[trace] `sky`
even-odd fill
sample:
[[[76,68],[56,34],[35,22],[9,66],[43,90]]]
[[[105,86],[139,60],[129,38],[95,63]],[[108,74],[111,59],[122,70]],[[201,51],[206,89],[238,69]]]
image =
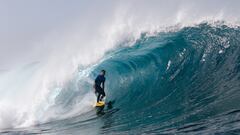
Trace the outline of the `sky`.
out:
[[[21,1],[15,0],[0,0],[0,14],[1,18],[0,25],[0,64],[4,67],[10,67],[7,65],[13,65],[21,63],[23,58],[28,57],[32,57],[27,54],[31,54],[30,50],[31,51],[39,50],[41,52],[35,51],[38,53],[43,53],[41,50],[44,50],[44,48],[49,48],[50,44],[45,45],[44,41],[47,36],[51,35],[55,35],[56,38],[62,34],[63,34],[64,29],[68,29],[72,25],[77,22],[81,23],[83,25],[89,15],[93,14],[95,9],[102,10],[97,7],[99,6],[103,7],[108,6],[108,4],[104,4],[99,1],[95,1],[95,4],[93,5],[82,0],[80,1],[74,0],[70,1],[62,0],[50,0],[52,1],[44,0],[25,0]]]
[[[128,18],[140,18],[139,22],[149,19],[149,23],[153,22],[154,25],[159,22],[163,22],[167,20],[172,21],[172,18],[181,20],[179,22],[185,19],[181,16],[185,16],[194,18],[205,17],[213,15],[223,15],[223,20],[225,16],[239,18],[240,12],[240,0],[203,0],[199,1],[195,0],[170,0],[166,1],[160,0],[129,0],[115,1],[91,0],[93,1],[85,0],[38,0],[0,0],[0,14],[1,18],[0,25],[0,63],[2,66],[0,70],[6,70],[20,64],[26,64],[31,61],[39,60],[48,52],[55,48],[58,45],[53,45],[49,38],[56,40],[64,38],[64,37],[68,31],[68,37],[74,29],[78,29],[79,31],[83,31],[87,33],[86,27],[96,27],[101,26],[97,23],[105,23],[105,21],[112,21],[122,14],[128,14],[132,15]],[[173,15],[179,15],[177,17]]]

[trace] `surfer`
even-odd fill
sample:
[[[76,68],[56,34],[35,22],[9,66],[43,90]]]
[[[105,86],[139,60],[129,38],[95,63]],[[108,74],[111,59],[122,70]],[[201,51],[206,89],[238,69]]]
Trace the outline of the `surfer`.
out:
[[[105,96],[104,88],[105,86],[104,87],[105,83],[104,85],[105,81],[105,75],[106,71],[105,70],[101,70],[100,74],[96,77],[94,85],[95,91],[95,92],[97,95],[97,102],[102,101],[102,100]]]

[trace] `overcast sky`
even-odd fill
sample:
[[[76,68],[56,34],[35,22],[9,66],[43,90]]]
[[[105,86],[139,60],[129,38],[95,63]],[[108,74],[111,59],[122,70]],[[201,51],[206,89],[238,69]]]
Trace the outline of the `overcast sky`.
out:
[[[1,69],[7,68],[16,64],[21,63],[24,59],[24,57],[31,57],[30,52],[37,49],[41,50],[40,53],[43,53],[45,45],[41,44],[48,34],[53,33],[63,33],[63,29],[67,29],[78,22],[81,26],[87,23],[97,24],[102,17],[108,18],[108,16],[114,16],[113,13],[119,7],[127,7],[129,14],[136,14],[136,16],[146,16],[154,14],[155,18],[158,18],[158,15],[166,17],[170,14],[177,14],[178,9],[183,9],[188,8],[190,12],[188,12],[190,17],[193,13],[197,16],[212,14],[216,14],[221,12],[226,16],[239,18],[240,12],[240,0],[203,0],[199,1],[189,0],[167,0],[163,1],[157,0],[135,0],[131,1],[129,0],[116,2],[101,0],[56,0],[0,0],[0,15],[1,19],[0,24],[0,59]]]
[[[98,7],[104,7],[100,9],[102,9],[106,6],[112,7],[107,3],[103,3],[100,1],[95,1],[93,4],[83,0],[80,1],[76,0],[39,0],[0,0],[0,15],[1,19],[0,24],[0,62],[3,67],[10,64],[17,63],[21,60],[21,57],[28,57],[27,54],[35,48],[39,49],[42,41],[48,33],[58,32],[71,26],[71,24],[77,20],[80,24],[82,21],[86,22],[87,16],[93,13],[94,10]]]

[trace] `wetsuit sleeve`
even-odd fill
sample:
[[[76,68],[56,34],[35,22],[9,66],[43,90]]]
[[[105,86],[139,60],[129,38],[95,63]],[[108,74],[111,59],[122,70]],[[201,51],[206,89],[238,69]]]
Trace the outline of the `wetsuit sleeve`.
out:
[[[99,77],[98,75],[95,79],[93,87],[96,88],[97,82]]]
[[[105,77],[102,77],[102,87],[104,91],[105,85]]]
[[[103,87],[103,91],[105,87],[105,79],[102,83]]]

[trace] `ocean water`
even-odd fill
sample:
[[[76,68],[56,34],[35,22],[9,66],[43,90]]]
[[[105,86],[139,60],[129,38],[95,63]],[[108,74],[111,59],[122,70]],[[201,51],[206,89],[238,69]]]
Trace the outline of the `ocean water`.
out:
[[[240,0],[234,0],[148,0],[95,1],[81,0],[77,1],[55,0],[45,0],[37,1],[25,0],[21,1],[13,0],[1,0],[0,5],[0,99],[0,134],[9,135],[41,134],[46,135],[97,135],[106,134],[115,135],[164,134],[211,135],[240,134],[240,26]],[[106,101],[107,105],[103,108],[95,108],[96,98],[93,87],[94,80],[102,69],[106,69]]]
[[[69,81],[61,88],[55,88],[50,95],[48,101],[54,102],[44,114],[53,114],[58,116],[57,118],[52,116],[44,121],[27,127],[11,128],[2,129],[1,134],[105,134],[240,134],[240,39],[240,28],[221,24],[214,25],[207,23],[200,23],[199,25],[184,27],[174,31],[157,32],[153,34],[143,33],[134,43],[127,41],[121,43],[118,48],[110,50],[105,54],[103,59],[99,62],[86,68],[80,67]],[[107,70],[106,79],[106,91],[107,95],[106,102],[111,102],[111,106],[105,106],[101,113],[97,114],[97,110],[93,106],[95,98],[92,88],[92,83],[95,78],[101,69]],[[76,88],[82,88],[83,90],[76,90]],[[75,111],[68,112],[68,110],[73,110],[73,107]]]

